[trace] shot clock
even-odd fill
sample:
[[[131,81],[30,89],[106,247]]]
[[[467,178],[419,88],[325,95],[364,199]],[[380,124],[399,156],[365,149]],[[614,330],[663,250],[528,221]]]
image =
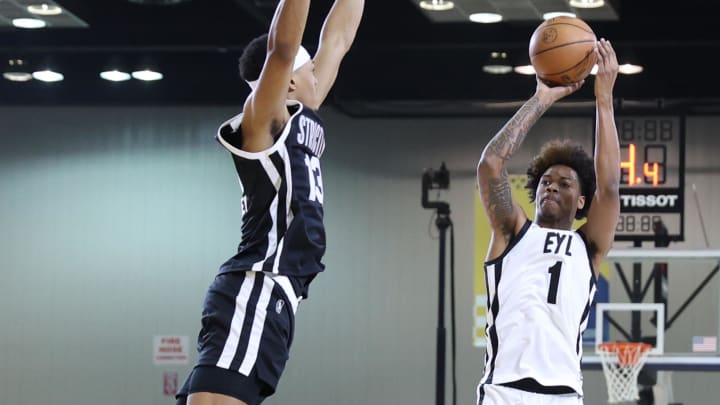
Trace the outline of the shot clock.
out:
[[[615,241],[654,241],[653,222],[662,221],[667,228],[670,239],[675,241],[684,240],[684,140],[685,130],[683,117],[677,115],[629,116],[617,115],[616,122],[620,146],[620,195],[621,211],[616,228]]]

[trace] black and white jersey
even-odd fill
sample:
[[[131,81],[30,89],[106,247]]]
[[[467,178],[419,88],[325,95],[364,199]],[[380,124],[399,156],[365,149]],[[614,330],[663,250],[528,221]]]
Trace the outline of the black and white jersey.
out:
[[[231,153],[237,171],[242,192],[242,234],[237,253],[220,267],[220,272],[245,271],[258,271],[294,277],[309,282],[315,274],[324,270],[322,259],[325,249],[325,232],[323,222],[323,200],[324,192],[321,173],[320,159],[325,148],[324,127],[316,112],[296,101],[288,101],[287,105],[291,116],[272,146],[264,151],[251,153],[241,150],[242,135],[240,126],[242,113],[222,123],[215,138]],[[306,285],[297,294],[306,297]]]
[[[576,231],[545,228],[528,221],[501,256],[485,263],[488,308],[486,332],[487,343],[484,374],[479,384],[503,384],[530,378],[547,387],[562,386],[571,388],[582,396],[582,334],[587,325],[590,307],[596,290],[596,282],[587,246],[582,234]]]

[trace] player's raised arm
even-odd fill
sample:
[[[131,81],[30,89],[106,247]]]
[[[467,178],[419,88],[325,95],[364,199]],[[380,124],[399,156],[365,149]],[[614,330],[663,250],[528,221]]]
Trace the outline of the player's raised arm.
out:
[[[596,270],[611,247],[620,210],[619,193],[620,169],[620,156],[617,129],[615,123],[613,103],[613,88],[618,72],[618,64],[615,53],[609,41],[602,39],[597,44],[597,59],[598,71],[595,78],[596,116],[595,148],[594,155],[597,187],[588,212],[587,221],[581,229],[595,247],[596,252],[593,260]]]
[[[294,64],[303,36],[309,11],[310,0],[280,0],[269,28],[266,59],[254,90],[248,98],[243,109],[244,114],[242,122],[243,136],[242,149],[251,152],[263,150],[271,146],[273,142],[273,133],[275,128],[282,128],[289,117],[286,105],[288,86],[290,82]]]
[[[308,105],[316,110],[323,103],[334,83],[342,60],[349,50],[353,42],[360,23],[364,7],[364,0],[335,0],[335,1],[324,22],[317,51],[314,58],[315,68],[315,74],[317,81],[316,97],[314,103]]]
[[[581,82],[568,86],[560,86],[551,88],[537,79],[536,92],[513,116],[500,130],[485,147],[477,167],[478,189],[492,229],[491,245],[486,259],[490,260],[500,255],[504,250],[513,236],[518,232],[526,221],[527,217],[518,204],[513,200],[507,172],[506,163],[515,153],[522,143],[530,129],[555,101],[577,90],[583,84]]]

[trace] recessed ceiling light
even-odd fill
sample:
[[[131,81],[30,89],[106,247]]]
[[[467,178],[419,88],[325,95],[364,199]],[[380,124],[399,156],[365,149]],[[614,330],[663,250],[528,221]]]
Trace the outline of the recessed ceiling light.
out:
[[[641,73],[644,69],[643,66],[638,65],[629,63],[627,63],[619,65],[619,73],[625,74],[628,75]]]
[[[496,23],[502,21],[502,15],[495,13],[474,13],[469,16],[470,21],[478,23]]]
[[[511,72],[513,68],[508,61],[508,54],[505,52],[491,52],[491,53],[486,63],[483,65],[482,70],[487,73],[494,74],[506,74]]]
[[[42,28],[46,26],[46,22],[40,19],[30,18],[17,18],[12,20],[12,23],[15,27],[29,29],[33,29]]]
[[[37,71],[32,73],[33,78],[40,81],[49,82],[54,82],[61,81],[65,78],[61,73],[55,72],[51,70],[45,69],[47,70]]]
[[[41,3],[39,4],[35,4],[27,6],[27,9],[31,14],[47,16],[58,15],[63,12],[62,8],[56,5],[49,4],[45,3]]]
[[[22,59],[18,58],[8,59],[8,65],[12,67],[17,67],[26,65],[26,62]]]
[[[454,8],[454,4],[452,1],[440,0],[422,0],[419,4],[422,9],[433,11],[446,11]]]
[[[526,65],[515,66],[513,69],[516,73],[524,75],[533,75],[536,73],[533,66],[530,64]]]
[[[24,82],[32,80],[32,74],[28,72],[23,72],[7,71],[3,73],[3,77],[7,80],[15,82]]]
[[[5,71],[2,76],[9,81],[24,82],[32,80],[32,76],[30,72],[26,70],[26,63],[23,59],[17,58],[12,58],[7,61],[7,66]]]
[[[497,64],[499,65],[484,65],[482,69],[483,69],[484,72],[491,74],[505,74],[510,73],[513,69],[513,67],[509,65],[503,65]]]
[[[568,4],[572,7],[581,8],[598,8],[604,6],[604,0],[570,0]]]
[[[576,17],[576,14],[571,12],[561,11],[556,11],[552,12],[547,12],[543,14],[543,19],[546,20],[557,17],[564,16],[574,18]]]
[[[105,79],[105,80],[117,82],[129,80],[131,77],[130,73],[120,71],[116,69],[112,70],[104,71],[99,74],[101,78]]]
[[[152,81],[159,80],[163,78],[163,74],[162,73],[146,69],[144,70],[136,71],[132,72],[132,77],[139,80],[148,81]]]

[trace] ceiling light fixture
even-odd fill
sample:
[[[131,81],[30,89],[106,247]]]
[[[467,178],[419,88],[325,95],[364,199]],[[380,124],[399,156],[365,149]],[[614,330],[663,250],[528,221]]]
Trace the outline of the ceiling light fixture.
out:
[[[574,18],[576,18],[576,14],[571,12],[561,11],[554,11],[552,12],[548,12],[544,13],[542,17],[543,17],[544,20],[549,20],[549,19],[558,17],[563,16]]]
[[[478,23],[496,23],[502,21],[502,15],[495,13],[474,13],[469,16],[470,21]]]
[[[619,73],[628,75],[637,74],[643,72],[644,69],[643,66],[630,63],[627,63],[619,65]]]
[[[491,74],[506,74],[511,72],[514,68],[509,64],[507,52],[491,52],[490,56],[488,60],[482,68],[484,72]]]
[[[64,75],[58,72],[53,71],[48,69],[45,70],[37,71],[32,73],[32,77],[38,80],[45,82],[56,82],[64,80]]]
[[[32,14],[45,16],[49,16],[58,15],[62,13],[63,9],[56,5],[44,3],[38,4],[27,5],[27,11]]]
[[[12,20],[12,24],[17,28],[32,29],[42,28],[46,26],[46,22],[40,19],[30,18],[17,18]]]
[[[419,4],[422,9],[433,11],[445,11],[450,10],[454,8],[454,4],[452,1],[440,0],[422,0]]]
[[[625,46],[616,50],[617,57],[619,64],[619,73],[627,75],[631,75],[641,73],[643,70],[643,66],[637,62],[640,60],[635,51],[632,47]]]
[[[117,70],[117,69],[110,70],[104,71],[99,74],[102,79],[115,82],[126,81],[132,78],[129,73]]]
[[[605,3],[604,0],[569,0],[569,4],[571,7],[580,8],[598,8],[604,6]]]
[[[3,78],[10,81],[15,82],[26,82],[32,80],[32,74],[28,72],[19,72],[7,71],[3,73]]]
[[[516,73],[523,75],[535,75],[536,71],[535,73],[534,67],[530,64],[526,64],[528,65],[520,65],[513,67],[513,71]]]
[[[148,81],[153,81],[160,80],[164,77],[162,73],[147,69],[141,70],[132,72],[132,77],[139,80]]]
[[[7,80],[17,82],[26,82],[32,80],[32,74],[27,70],[25,61],[22,59],[16,58],[14,59],[9,59],[5,70],[3,73],[3,77]]]

